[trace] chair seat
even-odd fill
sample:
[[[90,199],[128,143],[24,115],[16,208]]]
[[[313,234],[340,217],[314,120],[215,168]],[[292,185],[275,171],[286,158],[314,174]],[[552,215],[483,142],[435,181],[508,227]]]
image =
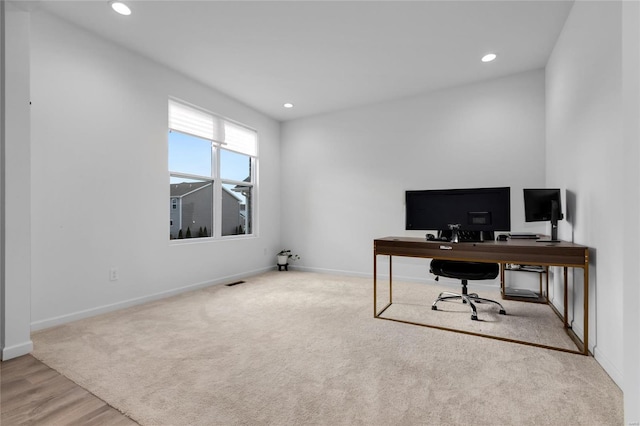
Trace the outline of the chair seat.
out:
[[[499,265],[495,263],[467,262],[437,259],[433,259],[430,265],[431,272],[435,275],[464,280],[480,280],[493,279],[497,277],[499,273]]]

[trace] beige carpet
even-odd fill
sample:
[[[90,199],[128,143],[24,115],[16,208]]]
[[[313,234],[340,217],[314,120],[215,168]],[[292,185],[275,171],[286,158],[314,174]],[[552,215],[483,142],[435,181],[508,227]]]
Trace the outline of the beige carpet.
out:
[[[489,288],[485,286],[473,286],[469,288],[469,293],[476,292],[482,297],[497,301],[504,307],[507,315],[499,315],[499,306],[489,303],[476,304],[479,321],[472,321],[470,308],[459,301],[438,301],[438,311],[432,311],[431,305],[442,291],[460,292],[460,287],[446,287],[416,283],[394,282],[393,289],[393,304],[383,312],[382,317],[459,330],[472,333],[494,336],[501,338],[515,340],[574,351],[580,350],[564,329],[562,320],[554,313],[549,305],[502,300],[498,289]],[[388,281],[378,280],[378,312],[389,302]]]
[[[622,425],[622,393],[593,358],[372,318],[372,280],[292,271],[265,273],[233,287],[216,286],[136,307],[34,333],[35,356],[144,425],[477,425],[567,425]],[[430,312],[430,300],[406,300]],[[404,297],[429,287],[408,284]],[[412,307],[407,315],[422,315],[422,310]],[[452,315],[446,311],[432,311],[436,314]],[[503,320],[518,318],[510,313]]]

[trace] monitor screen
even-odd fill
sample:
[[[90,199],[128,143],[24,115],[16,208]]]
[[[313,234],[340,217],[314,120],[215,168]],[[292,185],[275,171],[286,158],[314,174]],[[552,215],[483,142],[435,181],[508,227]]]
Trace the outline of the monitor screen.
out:
[[[524,197],[525,217],[525,222],[551,221],[553,218],[553,201],[557,203],[557,212],[556,220],[563,219],[562,210],[560,189],[524,189],[523,192]]]
[[[406,230],[448,230],[450,224],[460,224],[460,230],[481,231],[510,231],[510,187],[499,187],[497,188],[488,188],[406,191]]]

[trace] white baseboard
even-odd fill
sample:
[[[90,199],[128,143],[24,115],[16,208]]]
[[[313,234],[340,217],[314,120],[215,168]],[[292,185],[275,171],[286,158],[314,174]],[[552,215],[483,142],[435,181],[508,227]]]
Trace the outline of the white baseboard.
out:
[[[210,286],[227,283],[269,271],[275,269],[271,266],[228,276],[202,282],[192,284],[178,288],[152,294],[138,298],[130,299],[108,305],[104,305],[60,316],[32,322],[31,325],[31,331],[36,331],[49,328],[82,319],[114,311],[149,302],[169,297],[186,292],[191,291]]]
[[[620,389],[624,389],[623,385],[624,383],[622,372],[618,369],[615,366],[603,352],[596,346],[592,351],[594,358],[611,378],[616,384]]]
[[[20,344],[7,347],[3,348],[2,353],[2,361],[6,361],[15,358],[25,355],[29,354],[33,349],[33,343],[30,339],[29,341]]]
[[[372,278],[372,274],[361,273],[359,272],[331,269],[311,267],[301,266],[293,266],[292,270],[296,270],[308,272],[312,272],[330,275],[337,275],[358,277],[365,278]]]

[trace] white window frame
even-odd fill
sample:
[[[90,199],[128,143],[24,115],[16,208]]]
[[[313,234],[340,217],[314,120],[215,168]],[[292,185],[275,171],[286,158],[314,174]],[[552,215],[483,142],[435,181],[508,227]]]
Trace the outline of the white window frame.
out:
[[[258,158],[258,134],[256,130],[242,124],[175,98],[169,98],[169,119],[168,128],[169,132],[174,131],[207,140],[211,142],[211,176],[202,176],[168,170],[169,182],[172,176],[213,182],[213,224],[210,237],[169,240],[173,242],[195,242],[199,241],[256,237],[257,233],[257,207],[258,193],[257,186]],[[222,198],[223,184],[231,184],[251,187],[251,196],[246,207],[248,211],[247,221],[250,225],[250,233],[229,235],[222,236]],[[220,151],[222,149],[245,155],[250,158],[250,181],[239,181],[221,178]],[[177,116],[171,114],[179,108],[178,121],[173,119]],[[189,118],[194,118],[198,121],[192,127]],[[245,137],[252,135],[253,141],[243,137],[243,133]],[[167,139],[167,156],[169,154]],[[194,114],[189,117],[189,112]]]

